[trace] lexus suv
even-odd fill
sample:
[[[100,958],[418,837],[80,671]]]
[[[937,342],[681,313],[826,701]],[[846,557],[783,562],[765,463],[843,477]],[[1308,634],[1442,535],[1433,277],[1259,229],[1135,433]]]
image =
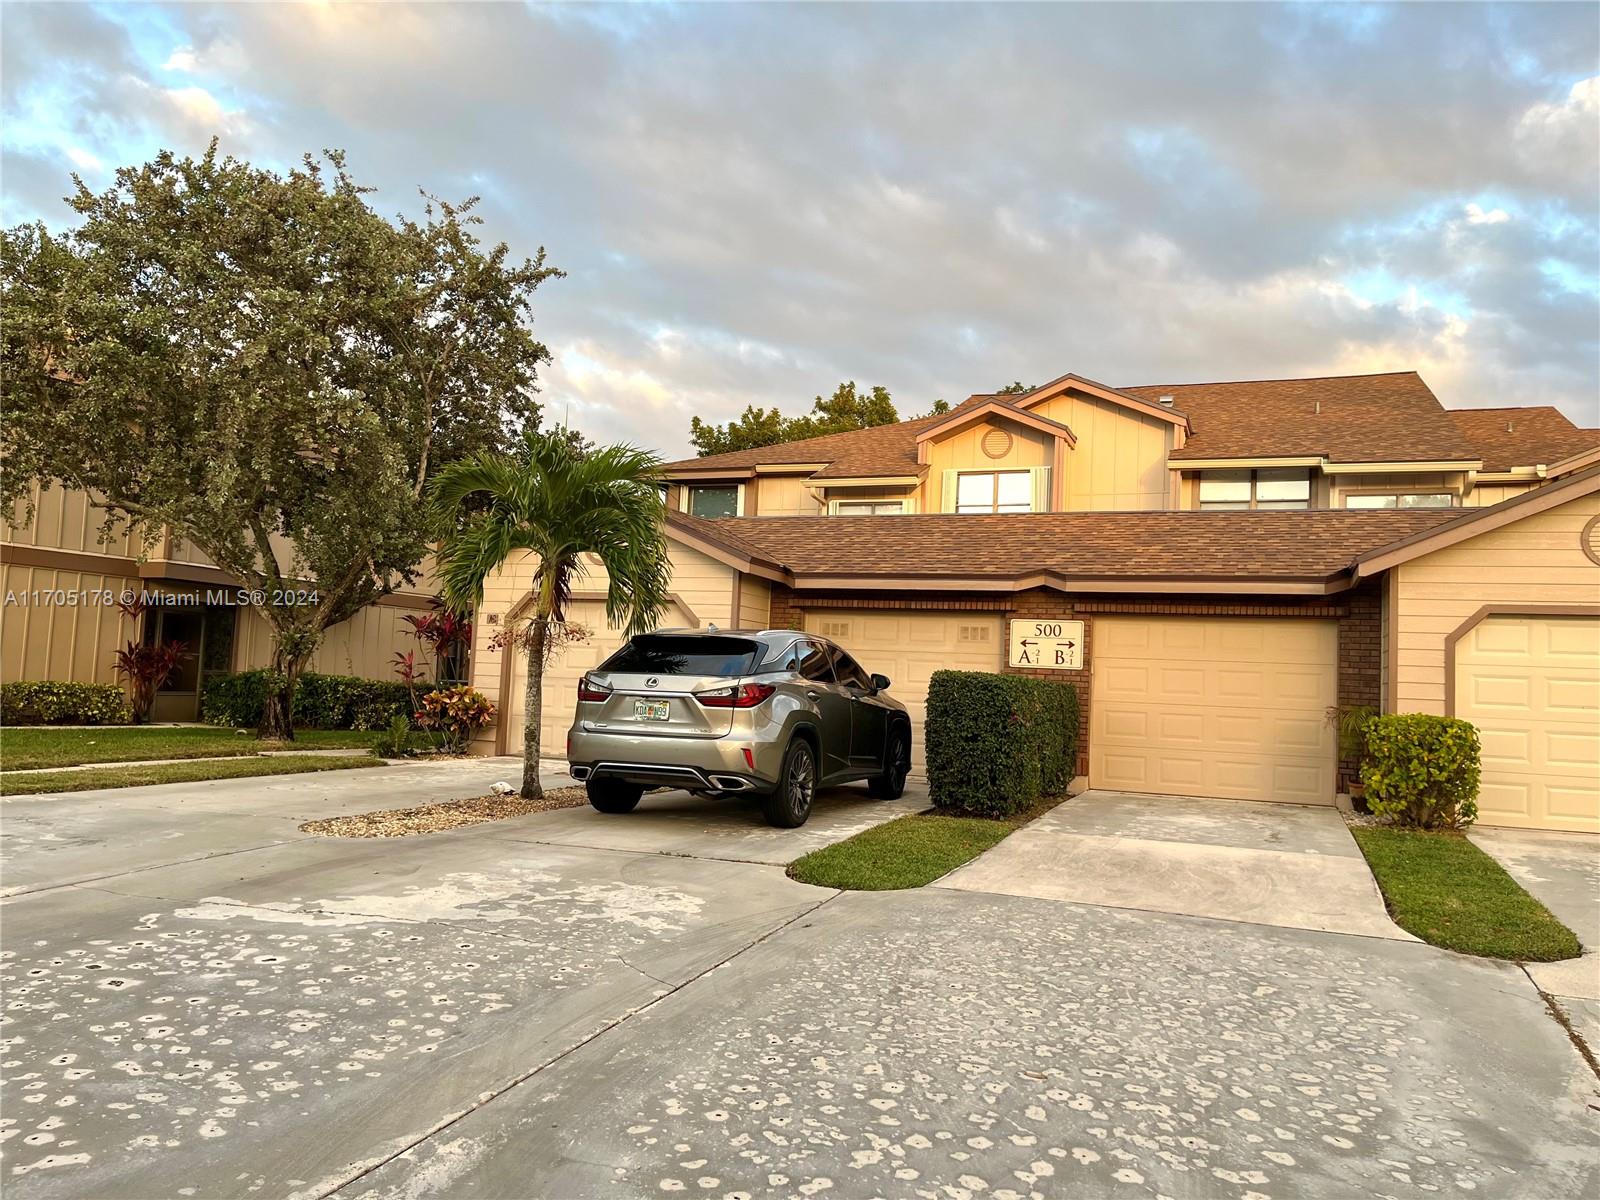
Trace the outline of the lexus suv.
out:
[[[806,822],[817,787],[866,780],[874,797],[895,798],[902,794],[910,764],[911,726],[904,706],[886,694],[891,680],[865,672],[852,657],[827,639],[791,631],[725,631],[663,630],[635,637],[580,681],[576,714],[567,742],[569,769],[585,785],[592,807],[609,814],[633,811],[647,787],[669,786],[709,795],[759,794],[769,824],[792,829]]]

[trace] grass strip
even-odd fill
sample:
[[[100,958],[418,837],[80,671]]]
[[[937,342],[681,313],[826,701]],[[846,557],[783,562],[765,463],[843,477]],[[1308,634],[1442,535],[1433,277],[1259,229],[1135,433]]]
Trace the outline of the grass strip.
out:
[[[1582,952],[1578,938],[1508,874],[1496,860],[1460,834],[1356,826],[1351,831],[1366,858],[1396,924],[1429,944],[1471,955],[1525,962],[1544,962],[1575,958]]]
[[[204,727],[114,726],[83,728],[30,726],[0,728],[0,770],[17,770],[71,766],[104,762],[130,762],[159,759],[200,758],[250,754],[265,750],[326,749],[369,749],[382,734],[375,731],[324,730],[298,730],[293,742],[259,741],[252,732],[241,733],[232,728]]]
[[[296,755],[208,761],[200,760],[144,766],[124,766],[18,775],[0,775],[0,795],[8,796],[73,792],[99,789],[348,769],[384,766],[382,760],[367,754],[343,756]]]
[[[903,816],[806,855],[791,864],[786,874],[799,882],[842,890],[897,890],[924,886],[971,860],[1067,797],[1051,797],[1012,818],[998,819],[951,816],[929,812]]]

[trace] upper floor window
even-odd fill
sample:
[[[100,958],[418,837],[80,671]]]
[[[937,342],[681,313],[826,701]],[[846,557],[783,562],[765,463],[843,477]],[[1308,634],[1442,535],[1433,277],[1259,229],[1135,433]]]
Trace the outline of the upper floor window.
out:
[[[738,485],[720,485],[716,486],[691,486],[688,490],[688,512],[694,516],[708,518],[730,517],[739,515],[740,498]]]
[[[1428,492],[1424,493],[1371,493],[1349,494],[1344,497],[1344,504],[1347,509],[1385,509],[1448,508],[1453,506],[1453,496],[1446,492]]]
[[[1310,472],[1303,469],[1266,469],[1204,472],[1199,478],[1199,508],[1209,510],[1259,510],[1306,509],[1310,507]]]
[[[875,515],[902,514],[905,510],[905,501],[898,499],[890,500],[841,500],[833,502],[832,510],[835,515]]]
[[[1030,472],[1025,470],[994,472],[960,472],[957,477],[957,491],[955,511],[959,513],[1004,513],[1032,511],[1033,484]]]

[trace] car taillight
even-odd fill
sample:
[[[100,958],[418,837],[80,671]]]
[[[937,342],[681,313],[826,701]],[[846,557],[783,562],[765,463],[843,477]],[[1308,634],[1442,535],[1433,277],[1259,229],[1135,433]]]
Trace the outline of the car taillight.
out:
[[[717,708],[752,708],[763,702],[773,694],[776,689],[774,685],[761,683],[746,683],[697,693],[696,697],[703,706]]]
[[[578,692],[578,701],[603,701],[611,695],[612,689],[608,686],[595,682],[585,675],[580,681]]]

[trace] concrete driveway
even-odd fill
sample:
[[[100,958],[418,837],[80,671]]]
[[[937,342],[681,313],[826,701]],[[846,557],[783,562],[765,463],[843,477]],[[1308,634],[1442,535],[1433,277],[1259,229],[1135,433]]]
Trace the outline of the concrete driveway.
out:
[[[1203,798],[1161,797],[1090,790],[1063,804],[937,884],[942,887],[1191,916],[1204,916],[1290,928],[1357,934],[1399,940],[1414,940],[1390,921],[1377,886],[1343,820],[1334,809]]]
[[[325,776],[303,776],[304,795],[262,800],[247,779],[207,802],[222,814],[268,809],[280,826],[225,832],[209,854],[191,837],[173,843],[187,860],[152,864],[148,852],[87,882],[50,883],[40,841],[11,844],[12,801],[0,802],[8,870],[31,871],[34,889],[0,903],[4,1190],[16,1197],[595,1197],[1138,1194],[1196,1197],[1517,1194],[1557,1200],[1593,1194],[1596,1081],[1519,970],[1447,956],[1428,946],[953,890],[844,895],[789,882],[781,867],[736,856],[785,853],[733,810],[717,814],[667,796],[622,819],[569,810],[401,840],[317,839],[284,833],[289,808],[313,817]],[[104,845],[116,843],[116,814],[27,800],[31,833],[54,826],[69,840],[86,820]],[[407,776],[352,772],[341,810],[384,806]],[[167,790],[144,789],[128,810],[203,827],[211,809],[178,810]],[[861,795],[830,797],[837,832],[896,812]],[[661,829],[654,849],[579,844]],[[89,867],[83,846],[56,861],[69,877]]]
[[[1474,828],[1469,834],[1471,841],[1496,858],[1523,887],[1579,936],[1584,952],[1581,958],[1557,963],[1529,963],[1525,969],[1540,989],[1553,997],[1595,1053],[1600,1054],[1600,837],[1588,834],[1485,828]]]

